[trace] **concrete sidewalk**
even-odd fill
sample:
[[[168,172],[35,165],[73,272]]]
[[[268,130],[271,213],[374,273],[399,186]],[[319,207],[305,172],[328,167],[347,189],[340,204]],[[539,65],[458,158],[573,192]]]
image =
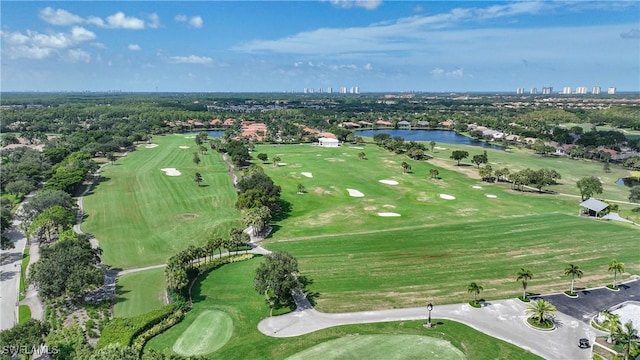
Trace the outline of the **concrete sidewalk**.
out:
[[[555,318],[557,329],[550,331],[533,330],[526,322],[527,316],[525,312],[527,305],[516,299],[490,301],[481,308],[473,308],[467,304],[459,304],[435,306],[431,314],[433,319],[448,319],[463,323],[477,330],[520,347],[546,359],[592,359],[590,349],[581,349],[577,347],[579,338],[589,338],[592,343],[597,333],[586,324],[565,314],[558,313]],[[264,319],[258,325],[259,330],[266,335],[276,337],[294,337],[330,327],[343,325],[398,321],[426,320],[428,312],[426,307],[332,314],[319,312],[312,308],[308,308],[283,315]],[[430,329],[425,329],[425,335],[429,334]]]

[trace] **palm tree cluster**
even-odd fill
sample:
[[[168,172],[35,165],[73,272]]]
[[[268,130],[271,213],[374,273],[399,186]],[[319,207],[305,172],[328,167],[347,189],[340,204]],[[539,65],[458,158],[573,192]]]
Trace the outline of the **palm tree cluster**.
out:
[[[214,237],[207,241],[204,246],[198,247],[191,245],[168,259],[165,274],[167,286],[171,290],[179,292],[188,285],[189,278],[197,274],[197,265],[201,262],[204,266],[215,257],[217,251],[218,257],[222,257],[222,249],[227,249],[231,255],[231,249],[235,250],[236,255],[240,247],[248,244],[250,240],[249,235],[245,233],[240,229],[231,228],[229,238]]]
[[[531,315],[531,318],[537,320],[538,324],[542,326],[548,321],[550,321],[553,316],[557,311],[555,306],[549,302],[545,300],[537,300],[531,302],[526,310],[525,310],[527,314]]]

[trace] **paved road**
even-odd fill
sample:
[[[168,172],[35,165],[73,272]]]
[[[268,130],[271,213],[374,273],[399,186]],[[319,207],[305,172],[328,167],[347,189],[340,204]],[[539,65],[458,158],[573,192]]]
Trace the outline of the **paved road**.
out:
[[[26,243],[26,238],[18,229],[19,222],[14,220],[12,229],[7,232],[8,237],[14,242],[14,248],[9,250],[0,250],[0,330],[12,328],[17,321],[17,309],[22,256]]]
[[[31,319],[44,320],[44,305],[41,299],[39,298],[37,289],[31,284],[25,291],[25,297],[20,303],[20,305],[25,305],[29,306],[31,313]],[[40,249],[39,244],[34,242],[30,245],[29,260],[28,266],[26,272],[27,278],[29,275],[33,264],[37,262],[40,258]]]
[[[539,296],[555,305],[558,310],[577,319],[589,324],[591,320],[598,312],[623,302],[631,300],[640,301],[640,280],[632,280],[619,285],[620,291],[612,291],[605,287],[585,290],[576,292],[579,294],[578,298],[570,298],[562,293],[557,294]]]
[[[547,359],[591,359],[591,350],[577,348],[578,339],[585,337],[594,340],[597,333],[586,324],[560,312],[555,319],[558,329],[549,332],[532,329],[526,323],[525,304],[515,299],[490,301],[481,309],[473,308],[467,304],[460,304],[435,306],[432,312],[432,319],[447,319],[460,322],[484,333],[506,341]],[[319,312],[309,306],[303,306],[303,308],[292,313],[264,319],[258,325],[259,330],[266,335],[276,337],[292,337],[313,332],[322,329],[341,325],[395,321],[426,320],[428,311],[424,307],[362,312],[331,314]],[[431,330],[425,329],[425,336]]]

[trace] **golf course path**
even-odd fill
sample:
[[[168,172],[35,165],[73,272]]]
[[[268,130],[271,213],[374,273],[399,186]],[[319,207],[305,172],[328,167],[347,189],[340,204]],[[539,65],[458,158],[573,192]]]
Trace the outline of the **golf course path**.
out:
[[[547,359],[591,359],[591,350],[581,349],[577,346],[579,338],[588,338],[593,342],[597,333],[583,322],[562,313],[557,313],[555,320],[557,327],[554,331],[542,331],[533,329],[526,323],[527,315],[525,314],[526,304],[516,299],[489,301],[480,308],[474,308],[467,304],[458,304],[435,306],[431,314],[434,319],[448,319],[465,324],[477,330],[515,345]],[[303,301],[302,306],[292,313],[263,319],[258,325],[258,329],[266,335],[274,337],[292,337],[310,333],[318,330],[343,325],[398,321],[427,320],[428,311],[426,307],[343,313],[323,313],[313,309],[309,303]],[[435,320],[435,329],[425,329],[425,336],[430,331],[437,331],[438,326],[447,326],[439,323]],[[296,301],[300,300],[298,295]]]

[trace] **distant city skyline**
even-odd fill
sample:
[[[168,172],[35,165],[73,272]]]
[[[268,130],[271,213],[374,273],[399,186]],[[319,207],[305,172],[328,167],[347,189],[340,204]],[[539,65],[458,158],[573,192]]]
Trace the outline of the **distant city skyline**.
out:
[[[359,92],[518,92],[543,94],[546,87],[589,93],[597,86],[603,94],[613,87],[618,92],[640,92],[640,1],[535,1],[531,2],[447,1],[411,2],[399,1],[321,0],[317,1],[203,1],[184,2],[150,1],[126,2],[115,1],[69,2],[2,1],[0,91],[84,91],[163,92],[301,92],[305,89],[329,89],[339,94],[342,87]]]

